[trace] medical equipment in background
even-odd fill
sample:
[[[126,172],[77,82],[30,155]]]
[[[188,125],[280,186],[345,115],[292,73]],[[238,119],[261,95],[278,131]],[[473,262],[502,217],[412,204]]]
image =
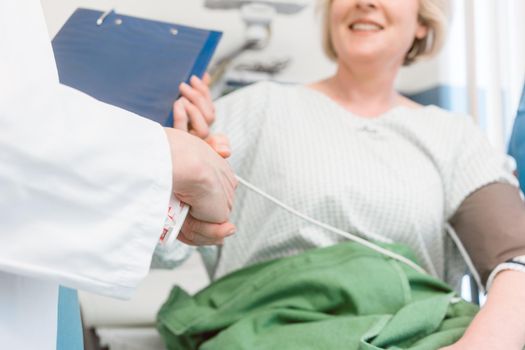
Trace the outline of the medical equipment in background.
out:
[[[309,5],[310,0],[205,0],[205,7],[212,9],[219,9],[223,10],[236,9],[240,10],[241,17],[246,27],[244,42],[227,54],[218,60],[216,64],[210,69],[210,73],[212,80],[212,85],[221,79],[227,69],[234,60],[244,52],[248,50],[262,50],[267,46],[272,36],[272,22],[277,14],[288,15],[297,14]],[[269,66],[268,73],[274,74],[287,66],[288,60],[283,60]],[[260,64],[256,64],[260,68],[265,68],[266,65]]]

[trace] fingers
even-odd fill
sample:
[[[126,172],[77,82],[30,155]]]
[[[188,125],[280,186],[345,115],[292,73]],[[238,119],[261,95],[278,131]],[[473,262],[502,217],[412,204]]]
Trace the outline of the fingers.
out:
[[[209,82],[208,83],[203,80],[201,80],[195,76],[192,76],[191,80],[190,78],[190,83],[192,87],[202,94],[202,96],[203,96],[210,101],[212,100],[210,91],[208,86]]]
[[[223,244],[225,238],[235,233],[235,226],[229,222],[218,224],[210,223],[198,220],[189,215],[182,226],[181,231],[177,239],[178,239],[184,243],[191,245],[212,245]]]
[[[184,105],[183,100],[179,99],[174,103],[173,108],[174,124],[174,128],[177,129],[187,132],[188,130],[188,126],[189,118]]]
[[[190,81],[191,86],[185,83],[182,83],[179,88],[182,96],[186,98],[199,109],[207,124],[212,124],[215,118],[215,113],[212,100],[211,95],[207,86],[199,79],[193,76]]]
[[[207,137],[205,140],[220,156],[224,158],[228,158],[231,154],[231,149],[230,145],[229,140],[225,135],[221,134],[215,134]]]
[[[191,86],[185,83],[180,84],[179,89],[182,96],[175,102],[173,107],[174,113],[174,128],[189,132],[201,138],[206,138],[209,133],[209,127],[215,119],[215,111],[211,96],[210,91],[207,85],[210,81],[209,73],[205,75],[202,81],[194,75],[190,80]]]
[[[211,77],[207,71],[204,75],[202,80],[204,84],[207,84],[205,85],[210,86],[211,82]]]
[[[191,129],[190,132],[194,135],[204,139],[209,135],[209,129],[208,125],[199,108],[189,101],[184,97],[179,99],[181,100],[186,112],[188,116],[189,124]]]
[[[190,102],[184,97],[182,97],[175,101],[173,108],[174,112],[174,128],[187,132],[188,130],[188,126],[191,126],[191,133],[196,136],[203,138],[207,137],[209,133],[209,129],[207,124],[199,109]]]

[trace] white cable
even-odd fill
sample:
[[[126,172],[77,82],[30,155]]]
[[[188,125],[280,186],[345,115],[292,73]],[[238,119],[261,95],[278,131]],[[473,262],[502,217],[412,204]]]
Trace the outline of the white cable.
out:
[[[304,220],[329,231],[344,237],[350,240],[358,243],[401,262],[411,267],[421,273],[427,274],[427,272],[417,264],[401,255],[394,253],[375,244],[357,236],[344,231],[309,217],[283,203],[277,199],[264,192],[240,177],[236,175],[237,181],[252,191],[262,196],[282,208],[296,216],[300,217]]]
[[[448,222],[445,227],[447,232],[452,239],[454,243],[458,249],[474,279],[476,283],[479,290],[485,295],[486,291],[481,281],[480,276],[471,259],[470,256],[461,242],[456,232],[452,226]]]

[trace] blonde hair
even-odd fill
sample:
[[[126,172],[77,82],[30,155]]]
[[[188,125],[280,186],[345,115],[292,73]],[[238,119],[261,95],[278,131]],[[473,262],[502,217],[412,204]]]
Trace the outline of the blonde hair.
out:
[[[420,39],[416,38],[406,55],[404,60],[403,65],[407,66],[423,57],[431,57],[437,54],[443,46],[445,40],[448,24],[448,18],[450,13],[449,0],[419,0],[419,9],[418,18],[419,22],[428,28],[428,33],[424,38]],[[330,16],[330,6],[334,0],[320,0],[319,8],[323,13],[323,48],[326,54],[330,59],[335,61],[338,58],[331,39],[330,24],[329,20]]]

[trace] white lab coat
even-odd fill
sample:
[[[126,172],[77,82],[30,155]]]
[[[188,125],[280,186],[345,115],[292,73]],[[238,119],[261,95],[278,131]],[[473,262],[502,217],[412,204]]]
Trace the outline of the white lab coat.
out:
[[[59,85],[51,47],[39,0],[1,0],[0,5],[0,349],[39,350],[56,349],[57,300],[59,284],[70,287],[121,298],[129,297],[136,285],[148,273],[151,257],[161,232],[168,206],[171,186],[171,159],[165,134],[159,125],[122,110],[106,105],[72,89]]]

